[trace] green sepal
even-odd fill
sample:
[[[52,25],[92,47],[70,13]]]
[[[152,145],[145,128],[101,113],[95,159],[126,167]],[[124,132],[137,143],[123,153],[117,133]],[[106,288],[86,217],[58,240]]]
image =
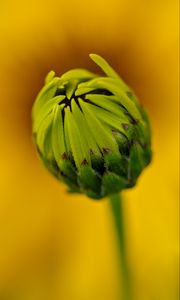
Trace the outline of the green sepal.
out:
[[[151,132],[151,126],[148,115],[146,111],[143,107],[139,105],[139,109],[143,118],[144,122],[145,121],[149,135],[149,139],[150,138]]]
[[[81,193],[80,188],[77,184],[73,184],[75,183],[69,178],[63,175],[62,178],[62,179],[64,182],[65,183],[66,183],[69,189],[68,190],[69,193]]]
[[[144,153],[143,155],[144,159],[144,163],[146,167],[151,161],[152,157],[152,151],[150,147],[151,146],[147,146],[143,149],[144,151],[143,150]]]
[[[141,146],[138,142],[134,141],[132,145],[130,150],[129,163],[129,171],[130,177],[129,179],[134,181],[138,177],[145,166],[144,155],[144,151]]]
[[[124,159],[120,154],[118,155],[114,153],[108,153],[104,155],[105,165],[107,170],[123,177],[127,176],[127,170],[128,166],[127,164],[127,160]]]
[[[120,152],[123,157],[124,155],[127,156],[129,155],[130,146],[130,142],[127,137],[127,136],[116,130],[117,131],[113,131],[113,134],[118,144],[119,148],[119,152]]]
[[[121,191],[122,189],[126,188],[127,184],[127,181],[122,177],[118,175],[111,172],[106,172],[108,173],[105,173],[102,179],[102,184],[104,188],[106,196],[107,195],[117,193]]]
[[[61,161],[61,171],[75,184],[77,184],[77,173],[75,167],[70,160],[66,159],[65,159]]]
[[[103,156],[101,155],[97,155],[94,153],[92,153],[91,156],[91,160],[92,168],[101,175],[103,175],[104,171],[105,171],[104,160]]]
[[[87,165],[83,165],[80,167],[79,174],[79,182],[83,190],[84,191],[91,190],[94,192],[99,194],[101,191],[101,178],[98,173],[89,166]]]
[[[92,199],[97,200],[101,199],[105,196],[104,193],[100,192],[102,193],[95,193],[95,192],[91,190],[87,190],[86,192],[86,196]]]
[[[149,131],[145,122],[143,121],[135,125],[134,126],[135,131],[134,138],[139,141],[142,146],[146,145],[150,142],[150,138]]]
[[[62,178],[60,178],[60,174],[59,169],[55,160],[56,159],[48,160],[40,154],[40,157],[44,165],[50,172],[51,173],[53,174],[55,178],[62,180]]]
[[[125,136],[127,136],[128,140],[131,141],[133,139],[138,139],[138,137],[136,129],[136,125],[124,123],[122,123],[122,126],[125,130]]]

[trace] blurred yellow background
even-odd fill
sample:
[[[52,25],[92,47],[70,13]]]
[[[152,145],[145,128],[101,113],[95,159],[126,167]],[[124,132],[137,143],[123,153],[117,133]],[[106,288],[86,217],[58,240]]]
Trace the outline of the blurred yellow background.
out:
[[[88,53],[97,53],[104,56],[119,73],[124,80],[133,88],[148,111],[152,122],[154,155],[152,164],[145,170],[134,189],[124,192],[124,202],[128,240],[128,252],[133,280],[135,300],[177,300],[178,280],[178,111],[178,0],[113,0],[109,1],[97,0],[86,1],[81,0],[71,1],[60,0],[44,1],[0,0],[0,164],[0,300],[119,300],[116,244],[107,199],[97,202],[78,195],[67,195],[65,186],[58,183],[44,168],[37,157],[31,136],[31,107],[37,93],[43,84],[44,77],[51,68],[59,74],[74,67],[84,67],[94,71],[99,71],[88,57]]]

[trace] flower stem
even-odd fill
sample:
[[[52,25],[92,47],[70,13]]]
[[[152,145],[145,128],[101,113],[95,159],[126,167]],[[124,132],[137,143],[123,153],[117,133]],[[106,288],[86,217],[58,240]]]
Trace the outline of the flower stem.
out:
[[[110,196],[110,203],[113,217],[117,235],[118,248],[119,256],[119,262],[121,271],[122,283],[122,297],[119,299],[128,300],[132,300],[132,298],[130,282],[129,274],[127,256],[126,249],[124,225],[123,214],[123,210],[122,199],[120,195],[118,194],[114,194]]]

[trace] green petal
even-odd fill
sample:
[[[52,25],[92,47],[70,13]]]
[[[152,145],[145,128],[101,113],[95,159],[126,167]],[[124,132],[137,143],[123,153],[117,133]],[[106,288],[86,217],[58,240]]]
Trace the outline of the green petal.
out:
[[[63,106],[61,105],[56,105],[54,108],[54,114],[52,130],[52,145],[55,158],[58,166],[59,166],[60,169],[62,164],[62,160],[61,158],[64,153],[66,153],[66,150],[64,138],[64,132],[62,114]]]
[[[37,144],[40,151],[44,156],[49,155],[46,150],[47,150],[47,148],[46,143],[50,143],[49,148],[51,144],[50,131],[51,131],[52,119],[52,115],[48,115],[46,119],[42,122],[37,133]],[[48,138],[46,141],[47,136]]]
[[[108,98],[109,96],[104,95],[88,94],[90,95],[86,95],[86,99],[88,99],[92,101],[92,103],[94,103],[99,106],[100,106],[107,111],[108,111],[114,115],[116,118],[117,116],[119,117],[119,121],[123,123],[129,123],[128,117],[125,114],[121,107],[119,106]],[[103,109],[102,111],[104,111]]]
[[[55,77],[55,73],[52,69],[47,75],[45,78],[45,84],[47,84]]]
[[[65,144],[63,123],[62,114],[63,107],[57,105],[55,109],[54,110],[54,116],[52,132],[52,143],[54,155],[56,160],[57,164],[62,172],[71,180],[73,184],[77,184],[77,176],[76,171],[70,160],[68,160],[67,152]]]
[[[107,76],[113,78],[118,79],[119,83],[119,84],[124,91],[130,91],[129,87],[126,85],[124,81],[120,78],[118,74],[109,64],[105,59],[100,56],[96,54],[89,54],[90,58],[98,65]]]
[[[44,156],[47,158],[45,159],[52,161],[50,160],[54,159],[54,155],[52,147],[52,121],[51,124],[47,129],[44,141]]]
[[[84,86],[85,87],[81,87],[79,84],[78,87],[75,93],[75,96],[78,96],[83,95],[90,92],[94,91],[96,88],[91,88]]]
[[[113,93],[117,98],[117,99],[121,105],[125,107],[127,111],[131,114],[134,119],[142,120],[141,114],[140,113],[136,105],[127,95],[121,88],[119,85],[119,84],[118,80],[112,78],[108,78],[101,77],[91,80],[86,83],[87,87],[93,87],[98,89],[99,88],[105,89]],[[82,83],[80,86],[84,87],[83,86]]]
[[[33,120],[35,119],[38,112],[41,108],[43,104],[47,102],[49,99],[53,98],[57,89],[59,82],[59,78],[56,78],[56,77],[52,80],[42,88],[37,97],[33,106],[32,112],[32,116]]]
[[[89,156],[90,155],[90,151],[93,151],[94,154],[99,155],[100,155],[100,152],[97,144],[89,128],[85,119],[84,115],[76,103],[74,99],[72,102],[72,110],[74,117],[76,121],[76,122],[80,128],[82,137],[83,137],[83,140],[86,141],[84,145],[85,148],[86,146],[86,151],[89,152]],[[79,101],[81,101],[80,99]]]
[[[104,109],[98,107],[91,104],[87,104],[92,106],[90,108],[96,118],[102,122],[109,125],[110,129],[112,129],[114,128],[120,131],[126,135],[126,131],[124,129],[122,125],[122,123],[127,122],[126,118],[125,117],[120,119],[119,117],[109,112],[104,110]]]
[[[119,79],[119,76],[118,75],[112,67],[108,64],[106,60],[99,55],[95,54],[91,54],[89,55],[92,60],[102,69],[107,76],[114,78]]]
[[[97,75],[94,74],[84,69],[82,69],[76,68],[78,69],[73,69],[69,71],[68,71],[61,76],[60,78],[61,82],[68,81],[74,79],[78,80],[78,82],[85,81],[93,78],[97,76]]]
[[[96,142],[101,149],[106,148],[108,148],[115,152],[118,152],[118,147],[116,142],[110,130],[107,130],[103,125],[97,118],[94,114],[91,108],[92,108],[92,105],[84,102],[84,101],[81,100],[80,102],[80,106],[81,106],[87,122],[89,129],[91,132]]]
[[[77,124],[75,121],[73,114],[70,110],[68,106],[65,110],[65,121],[63,122],[67,123],[67,127],[70,145],[72,150],[72,154],[74,158],[78,170],[83,162],[84,161],[88,161],[86,162],[90,163],[89,158],[89,154],[84,146],[85,141],[84,141],[80,132]]]
[[[64,116],[64,137],[65,141],[66,151],[67,152],[69,157],[72,156],[72,151],[69,137],[68,128],[67,122],[65,121],[66,117]],[[64,110],[64,114],[65,114],[66,110],[65,108]]]
[[[53,109],[55,105],[62,101],[64,98],[65,100],[65,96],[57,96],[49,100],[41,106],[41,108],[39,109],[33,124],[33,132],[35,132],[37,131],[40,124],[41,124],[42,120],[44,120],[50,112],[52,112]]]
[[[65,85],[66,91],[66,95],[69,100],[70,100],[75,91],[78,84],[78,80],[74,79],[70,79],[72,80],[69,80],[67,84]]]
[[[83,147],[86,154],[86,158],[89,163],[90,163],[90,150],[88,142],[88,134],[86,122],[85,123],[84,117],[82,113],[76,103],[74,99],[73,98],[71,104],[72,112],[73,116],[78,128],[78,130],[81,136],[81,141],[85,141],[84,142],[82,146]]]

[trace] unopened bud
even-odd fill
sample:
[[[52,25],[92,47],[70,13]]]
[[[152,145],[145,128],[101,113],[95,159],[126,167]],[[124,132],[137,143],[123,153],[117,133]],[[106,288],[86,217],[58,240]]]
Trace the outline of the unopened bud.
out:
[[[45,85],[39,93],[33,106],[32,114],[33,126],[33,134],[37,149],[40,156],[45,165],[54,176],[67,184],[71,192],[85,193],[88,197],[99,199],[135,185],[138,177],[142,171],[151,162],[151,138],[149,122],[147,116],[134,93],[122,80],[103,58],[95,54],[91,54],[90,57],[104,72],[106,76],[99,76],[83,69],[74,69],[67,72],[60,77],[56,77],[53,71],[48,74],[45,81]]]

